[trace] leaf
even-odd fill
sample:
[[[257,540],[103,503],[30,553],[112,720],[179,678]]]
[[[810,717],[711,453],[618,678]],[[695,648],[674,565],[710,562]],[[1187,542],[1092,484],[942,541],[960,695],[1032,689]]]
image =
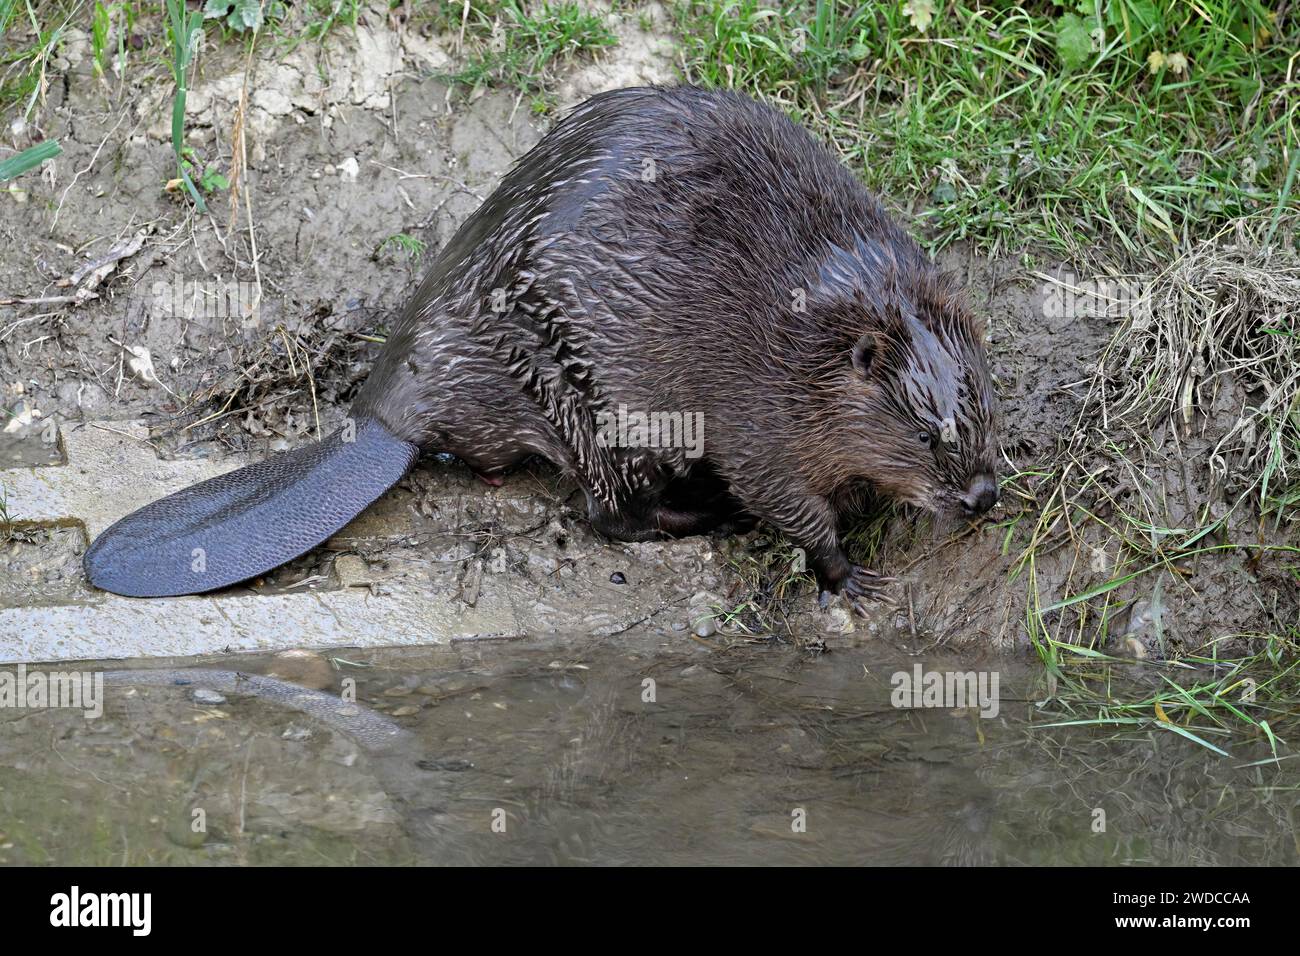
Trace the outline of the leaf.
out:
[[[242,32],[248,30],[258,31],[262,22],[262,7],[261,0],[207,0],[203,9],[203,17],[209,19],[224,17],[229,28]]]
[[[260,0],[235,0],[234,9],[231,17],[232,21],[237,18],[242,23],[242,27],[256,31],[260,28],[262,11]]]
[[[147,384],[157,383],[159,380],[157,376],[150,351],[146,346],[127,346],[126,349],[132,357],[126,362],[129,370]]]
[[[1143,35],[1151,33],[1160,27],[1162,18],[1154,0],[1128,0],[1124,3],[1111,3],[1106,5],[1105,14],[1107,22],[1113,27],[1123,32],[1126,42],[1133,43]]]
[[[1092,43],[1089,27],[1083,19],[1074,14],[1066,14],[1057,20],[1057,36],[1056,43],[1058,55],[1067,71],[1076,71],[1088,62],[1092,55]]]
[[[216,170],[210,168],[205,170],[200,183],[205,191],[210,192],[217,189],[224,190],[229,189],[229,179]]]
[[[194,203],[196,208],[199,213],[206,213],[207,209],[206,204],[192,180],[187,171],[183,167],[179,170],[184,184]]]
[[[0,162],[0,182],[5,182],[33,169],[39,166],[47,160],[57,156],[63,151],[57,140],[46,140]]]
[[[1176,733],[1224,757],[1231,757],[1229,753],[1214,745],[1188,730],[1175,724],[1169,723],[1158,723],[1156,726]]]

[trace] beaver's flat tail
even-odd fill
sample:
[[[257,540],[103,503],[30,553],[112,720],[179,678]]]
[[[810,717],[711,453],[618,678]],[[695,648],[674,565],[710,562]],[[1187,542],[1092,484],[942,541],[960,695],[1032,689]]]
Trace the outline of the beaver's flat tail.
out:
[[[302,554],[331,536],[404,476],[418,456],[418,446],[398,438],[374,419],[360,418],[353,429],[341,429],[319,443],[298,448],[198,484],[150,504],[116,522],[94,541],[82,560],[89,579],[96,587],[126,596],[155,597],[201,593],[231,585],[266,572]]]

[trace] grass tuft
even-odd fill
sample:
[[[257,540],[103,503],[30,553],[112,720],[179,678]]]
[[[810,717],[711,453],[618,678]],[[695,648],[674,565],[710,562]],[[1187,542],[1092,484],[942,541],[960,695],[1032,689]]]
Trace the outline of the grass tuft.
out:
[[[595,51],[617,45],[617,38],[601,13],[588,11],[584,6],[574,2],[523,3],[519,0],[503,0],[499,3],[451,4],[459,18],[453,29],[458,29],[462,38],[468,36],[470,51],[466,64],[448,78],[453,82],[473,87],[484,85],[508,86],[530,95],[542,94],[550,86],[555,66],[568,62],[581,53]]]
[[[1164,256],[1193,237],[1238,217],[1275,214],[1292,228],[1300,215],[1296,197],[1282,187],[1297,144],[1300,75],[1288,64],[1300,37],[1294,14],[1282,22],[1258,0],[1214,0],[1191,7],[1175,0],[1134,0],[1077,4],[1075,13],[1046,3],[995,5],[960,2],[938,5],[922,33],[901,4],[855,4],[825,0],[768,6],[754,0],[715,3],[684,0],[676,6],[687,76],[693,82],[746,90],[782,105],[828,137],[872,187],[917,209],[937,247],[966,238],[990,254],[1043,246],[1083,262]]]

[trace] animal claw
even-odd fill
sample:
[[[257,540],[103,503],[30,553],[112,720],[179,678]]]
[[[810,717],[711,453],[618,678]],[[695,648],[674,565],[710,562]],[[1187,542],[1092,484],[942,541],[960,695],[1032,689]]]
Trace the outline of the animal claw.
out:
[[[861,566],[854,566],[853,570],[841,586],[840,593],[844,595],[855,611],[862,616],[869,616],[868,608],[871,603],[882,603],[888,606],[893,606],[893,602],[887,599],[883,592],[887,586],[895,582],[895,577],[885,576]]]

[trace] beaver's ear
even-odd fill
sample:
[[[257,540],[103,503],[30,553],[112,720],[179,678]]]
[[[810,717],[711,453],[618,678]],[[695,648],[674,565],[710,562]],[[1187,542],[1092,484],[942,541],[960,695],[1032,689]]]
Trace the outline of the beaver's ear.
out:
[[[897,363],[908,347],[912,334],[902,310],[892,306],[870,309],[872,316],[867,328],[853,346],[851,352],[851,360],[854,370],[863,378],[879,377],[883,363]]]
[[[876,358],[879,348],[879,343],[875,334],[867,332],[860,337],[851,350],[851,360],[854,370],[864,379],[869,378],[873,362]]]

